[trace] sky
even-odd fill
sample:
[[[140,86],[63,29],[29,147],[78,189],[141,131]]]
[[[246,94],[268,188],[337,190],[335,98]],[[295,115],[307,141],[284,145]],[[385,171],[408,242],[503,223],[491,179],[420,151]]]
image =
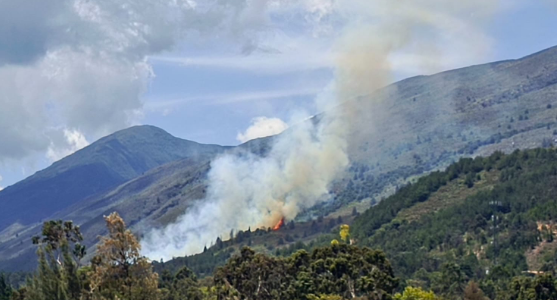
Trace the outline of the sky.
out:
[[[335,75],[336,42],[346,23],[345,19],[361,0],[148,0],[90,0],[30,1],[7,0],[0,3],[0,189],[18,181],[106,135],[129,126],[143,124],[155,125],[178,137],[204,143],[235,145],[253,138],[277,133],[317,112],[314,100],[317,96],[326,94]],[[444,60],[432,67],[415,64],[412,49],[398,53],[389,59],[395,70],[394,81],[413,76],[493,61],[518,58],[557,45],[557,0],[508,0],[498,2],[496,11],[486,21],[460,31],[463,35],[446,36],[440,50],[445,52]],[[481,9],[464,17],[473,20],[482,13]],[[425,3],[437,0],[419,0]]]

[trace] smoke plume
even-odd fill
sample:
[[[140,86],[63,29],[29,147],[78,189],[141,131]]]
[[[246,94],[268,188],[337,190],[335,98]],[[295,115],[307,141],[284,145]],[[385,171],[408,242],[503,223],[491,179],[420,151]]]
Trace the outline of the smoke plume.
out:
[[[370,116],[376,102],[381,100],[376,91],[393,81],[396,61],[405,58],[424,72],[437,71],[457,55],[483,56],[489,53],[490,39],[481,29],[482,24],[498,9],[498,1],[473,0],[469,1],[423,0],[403,0],[399,1],[381,0],[299,0],[296,5],[303,8],[318,28],[314,32],[326,32],[335,38],[333,49],[336,54],[336,79],[316,100],[317,107],[325,113],[314,120],[298,123],[273,139],[271,151],[263,157],[248,153],[223,155],[214,160],[211,165],[207,198],[200,201],[174,224],[147,234],[143,242],[144,254],[153,259],[168,258],[201,251],[203,247],[233,229],[238,230],[260,227],[272,227],[282,218],[292,220],[302,211],[328,199],[329,186],[349,165],[348,149],[353,133],[366,128],[352,128],[358,118],[365,118]],[[377,95],[366,101],[356,101],[360,96]],[[336,26],[340,31],[330,32]]]

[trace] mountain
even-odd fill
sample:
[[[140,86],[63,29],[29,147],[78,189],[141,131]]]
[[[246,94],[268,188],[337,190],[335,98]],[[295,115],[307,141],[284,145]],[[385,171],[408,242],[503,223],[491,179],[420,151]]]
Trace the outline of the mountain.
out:
[[[330,216],[324,220],[350,216],[354,208],[361,212],[391,195],[402,186],[433,171],[443,169],[463,157],[487,156],[496,151],[510,153],[517,149],[525,149],[553,145],[557,132],[557,46],[521,59],[498,62],[443,72],[435,75],[414,77],[392,84],[373,95],[363,96],[356,100],[360,116],[351,120],[355,132],[350,136],[349,153],[351,164],[345,174],[332,184],[329,201],[305,213],[298,221],[309,220],[318,216]],[[110,187],[99,188],[80,201],[68,201],[54,214],[50,213],[49,218],[71,219],[82,226],[89,246],[94,248],[97,235],[104,233],[102,215],[115,210],[119,212],[134,231],[140,235],[148,228],[163,226],[173,221],[197,200],[203,199],[207,184],[206,177],[213,154],[227,149],[217,147],[214,153],[191,159],[176,160],[157,167],[128,180],[124,179]],[[14,225],[0,233],[0,268],[13,269],[23,268],[26,255],[33,256],[33,249],[29,243],[30,237],[40,231],[40,217],[26,218],[34,224],[25,227]],[[229,150],[233,153],[248,151],[265,156],[275,137],[255,140]],[[35,199],[42,197],[48,190],[44,189]],[[8,197],[0,191],[0,201]],[[125,174],[123,167],[114,174]],[[92,145],[81,151],[88,151]]]
[[[508,154],[516,149],[526,149],[554,143],[557,125],[557,46],[520,59],[504,61],[468,67],[427,76],[418,76],[401,81],[387,87],[374,95],[359,97],[357,106],[363,116],[353,120],[354,135],[350,137],[349,153],[352,164],[348,173],[335,187],[336,197],[323,208],[327,212],[339,210],[358,199],[360,211],[393,193],[397,187],[416,176],[421,176],[435,170],[444,168],[461,157],[489,155],[498,149]]]
[[[185,158],[193,159],[205,155],[214,155],[223,151],[225,147],[214,145],[204,145],[189,141],[176,138],[161,129],[151,126],[138,126],[120,131],[101,139],[87,147],[55,163],[49,167],[18,183],[5,189],[0,192],[0,236],[6,235],[6,229],[10,230],[9,225],[14,230],[42,220],[87,198],[112,188],[139,176],[152,169],[170,162]]]

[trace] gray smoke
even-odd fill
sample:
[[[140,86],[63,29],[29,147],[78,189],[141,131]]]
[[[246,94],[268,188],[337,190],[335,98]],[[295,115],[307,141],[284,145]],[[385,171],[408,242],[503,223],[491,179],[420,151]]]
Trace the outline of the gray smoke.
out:
[[[221,156],[212,162],[210,171],[208,196],[187,212],[175,223],[147,234],[142,244],[146,255],[154,259],[165,258],[198,252],[217,237],[223,236],[232,229],[239,230],[258,227],[273,227],[282,217],[292,220],[303,210],[326,200],[331,182],[340,175],[349,163],[347,151],[356,119],[370,116],[361,113],[374,110],[374,101],[363,102],[353,100],[360,96],[369,95],[393,81],[393,70],[401,59],[428,73],[443,67],[454,55],[449,54],[457,47],[463,47],[456,53],[483,57],[490,49],[490,38],[481,31],[481,25],[498,9],[498,1],[479,0],[452,2],[444,0],[406,0],[400,1],[378,0],[301,0],[288,3],[304,10],[308,17],[317,27],[314,32],[327,32],[339,24],[343,30],[332,34],[335,38],[334,49],[337,54],[335,79],[328,90],[316,100],[317,107],[324,112],[319,122],[302,122],[292,127],[274,139],[270,153],[265,158],[250,154]],[[379,95],[375,101],[380,101]]]

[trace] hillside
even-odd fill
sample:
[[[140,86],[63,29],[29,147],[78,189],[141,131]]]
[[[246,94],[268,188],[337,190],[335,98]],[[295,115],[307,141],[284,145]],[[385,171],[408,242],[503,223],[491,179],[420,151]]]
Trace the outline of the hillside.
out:
[[[498,150],[509,153],[517,149],[528,149],[554,143],[557,132],[557,47],[519,59],[469,67],[428,76],[418,76],[391,85],[374,96],[364,97],[358,100],[363,116],[354,120],[355,133],[351,138],[350,155],[352,163],[349,174],[336,186],[337,195],[327,211],[339,209],[354,200],[364,200],[368,207],[371,202],[377,202],[409,179],[436,170],[444,168],[461,157],[487,156]]]
[[[361,212],[394,193],[397,189],[418,177],[444,168],[463,157],[486,156],[496,151],[510,153],[516,149],[526,149],[553,145],[557,132],[557,46],[521,59],[474,66],[433,75],[410,78],[389,86],[375,94],[359,98],[356,103],[362,115],[351,120],[354,131],[349,143],[350,168],[332,185],[329,201],[305,213],[297,221],[310,220],[319,216],[342,217],[350,216],[354,208]],[[66,202],[55,215],[44,213],[52,218],[71,219],[84,226],[88,246],[94,247],[96,236],[103,231],[102,216],[111,210],[118,210],[140,236],[147,228],[162,226],[174,220],[190,206],[192,202],[203,197],[207,183],[205,178],[210,166],[210,155],[193,161],[172,162],[130,180],[123,180],[110,188],[95,188],[88,198],[78,203]],[[0,268],[22,268],[21,264],[15,263],[15,258],[25,261],[23,257],[30,254],[31,248],[26,246],[30,237],[38,232],[41,219],[34,215],[34,226],[14,226],[0,234]],[[255,140],[232,149],[232,153],[250,151],[264,156],[274,141],[272,137]],[[119,178],[128,172],[123,169],[117,172]],[[2,250],[10,253],[10,257],[2,256]],[[88,151],[88,147],[77,153]]]
[[[151,126],[138,126],[114,133],[71,155],[55,163],[48,168],[0,192],[0,267],[4,260],[21,255],[27,247],[31,235],[36,234],[42,220],[59,216],[73,219],[84,226],[88,215],[100,216],[115,204],[110,197],[101,203],[97,202],[93,203],[89,201],[120,185],[130,181],[125,187],[116,190],[112,193],[130,195],[136,193],[144,187],[149,186],[154,177],[170,179],[169,172],[155,172],[142,180],[134,181],[136,177],[145,175],[151,170],[165,164],[184,159],[188,159],[184,163],[193,165],[201,161],[206,161],[215,154],[224,151],[226,147],[211,145],[204,145],[176,138],[158,128]],[[170,169],[174,175],[180,174],[174,169]],[[84,214],[81,218],[76,216],[80,211]],[[184,169],[183,164],[175,168]],[[95,232],[90,238],[97,237]],[[25,262],[24,256],[20,260]]]
[[[404,187],[394,195],[358,217],[353,224],[353,234],[360,244],[383,250],[387,253],[399,275],[409,280],[434,289],[443,268],[454,265],[462,276],[462,281],[472,278],[481,282],[486,292],[494,293],[495,286],[511,277],[525,273],[554,272],[556,268],[555,218],[557,214],[557,153],[555,149],[537,149],[526,151],[516,151],[509,155],[497,153],[485,158],[463,159],[443,172],[437,172],[420,179],[414,184]]]
[[[249,246],[260,252],[282,256],[287,256],[299,249],[309,249],[330,244],[332,239],[338,238],[338,224],[351,223],[352,238],[356,244],[384,251],[391,262],[396,276],[401,278],[404,285],[420,286],[452,299],[461,294],[469,280],[476,280],[490,298],[502,297],[513,277],[546,272],[553,273],[557,268],[557,227],[555,221],[557,207],[557,149],[537,149],[517,152],[507,155],[497,152],[488,157],[466,158],[449,166],[445,171],[433,173],[403,187],[394,194],[355,218],[351,217],[342,220],[326,219],[303,223],[292,223],[277,231],[260,230],[238,233],[234,239],[229,241],[217,240],[215,245],[201,254],[156,264],[154,268],[160,272],[168,271],[174,273],[185,265],[203,276],[210,275],[216,266],[222,265],[243,246]]]

